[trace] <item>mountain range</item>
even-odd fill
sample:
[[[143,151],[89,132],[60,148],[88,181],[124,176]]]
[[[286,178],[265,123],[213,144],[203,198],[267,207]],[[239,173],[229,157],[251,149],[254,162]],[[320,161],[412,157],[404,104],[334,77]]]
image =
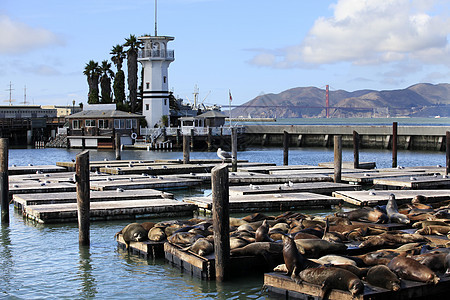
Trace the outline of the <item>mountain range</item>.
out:
[[[445,83],[437,84],[419,83],[404,89],[379,91],[373,90],[359,90],[351,92],[343,90],[329,91],[329,107],[328,112],[330,117],[431,117],[438,116],[450,117],[450,84]],[[263,94],[233,109],[232,108],[232,117],[261,117],[294,118],[326,117],[326,90],[313,87],[297,87],[275,94]]]

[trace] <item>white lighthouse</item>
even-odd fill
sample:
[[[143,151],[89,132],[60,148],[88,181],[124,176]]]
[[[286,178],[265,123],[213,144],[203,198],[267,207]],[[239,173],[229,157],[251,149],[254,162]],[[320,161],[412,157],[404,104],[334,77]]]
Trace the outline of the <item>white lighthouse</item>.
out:
[[[174,51],[167,48],[168,42],[174,40],[174,37],[164,36],[157,36],[155,31],[155,36],[144,36],[137,38],[143,43],[143,47],[139,52],[138,61],[143,65],[143,104],[142,111],[147,123],[147,127],[151,128],[160,122],[163,116],[169,117],[169,99],[168,76],[168,69],[169,65],[174,59]]]

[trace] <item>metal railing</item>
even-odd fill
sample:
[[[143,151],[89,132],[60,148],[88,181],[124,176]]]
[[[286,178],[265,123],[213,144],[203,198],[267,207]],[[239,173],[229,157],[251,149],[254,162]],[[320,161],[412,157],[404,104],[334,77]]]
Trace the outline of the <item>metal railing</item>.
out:
[[[169,50],[163,51],[165,50],[144,49],[140,49],[142,50],[139,50],[138,55],[139,58],[161,58],[174,59],[174,50]]]

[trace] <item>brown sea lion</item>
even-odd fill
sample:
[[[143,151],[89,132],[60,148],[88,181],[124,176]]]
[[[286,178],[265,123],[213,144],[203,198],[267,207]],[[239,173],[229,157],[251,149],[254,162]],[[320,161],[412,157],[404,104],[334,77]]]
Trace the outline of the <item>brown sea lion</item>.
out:
[[[298,276],[299,272],[306,268],[311,268],[320,266],[320,264],[314,262],[304,257],[301,252],[298,248],[293,238],[288,235],[284,235],[283,238],[283,250],[282,250],[284,262],[287,269],[286,275],[291,277],[292,279],[296,281]]]
[[[192,245],[188,247],[183,249],[185,251],[190,251],[195,253],[203,257],[209,254],[214,252],[214,246],[213,244],[209,239],[205,238],[198,238]]]
[[[432,271],[439,272],[445,272],[447,269],[446,263],[447,253],[439,252],[431,252],[418,255],[416,255],[410,257],[431,269]]]
[[[345,269],[346,270],[351,272],[357,276],[358,278],[362,279],[366,277],[369,269],[370,268],[364,267],[361,268],[353,265],[347,265],[343,264],[341,265],[332,265],[332,267]]]
[[[144,223],[140,223],[143,228],[148,232],[151,228],[153,228],[156,223],[152,222],[142,222]]]
[[[345,252],[347,248],[346,244],[340,243],[336,243],[330,242],[320,239],[296,239],[295,242],[299,249],[303,248],[305,252],[305,256],[313,258],[317,258],[329,254],[337,254]]]
[[[251,222],[262,221],[269,218],[269,217],[261,213],[254,213],[252,214],[244,217],[241,219],[249,223]]]
[[[172,243],[175,244],[182,246],[189,246],[195,243],[195,241],[199,239],[200,238],[204,238],[204,236],[193,233],[187,232],[178,232],[168,237],[167,240]]]
[[[425,227],[416,231],[417,234],[426,235],[447,235],[450,231],[450,226],[448,225],[444,226],[440,225],[429,225]]]
[[[237,248],[230,251],[231,256],[255,256],[262,257],[265,261],[265,266],[267,270],[271,270],[274,267],[282,262],[283,258],[282,251],[284,246],[280,243],[262,242],[255,242],[245,246],[241,248]]]
[[[379,265],[381,264],[386,265],[394,258],[398,256],[404,256],[407,254],[404,252],[398,252],[394,250],[384,249],[380,250],[379,250],[356,256],[359,258],[363,261],[365,265],[370,266]]]
[[[230,250],[243,247],[249,244],[249,240],[248,242],[246,239],[239,237],[230,237]]]
[[[387,223],[388,219],[387,215],[382,212],[382,211],[365,207],[347,212],[339,212],[335,213],[335,216],[340,217],[348,218],[351,221],[372,222],[373,223]]]
[[[420,229],[430,225],[437,225],[446,226],[450,225],[444,222],[439,220],[422,220],[424,221],[419,221],[413,224],[412,227],[414,228],[418,228]]]
[[[370,268],[367,272],[366,280],[369,284],[386,289],[394,291],[400,290],[400,280],[395,273],[390,270],[387,266],[383,265],[377,265]]]
[[[241,225],[247,224],[248,222],[244,220],[237,218],[230,217],[229,223],[231,225],[229,226],[238,227]]]
[[[135,242],[139,242],[144,241],[148,239],[147,232],[140,224],[136,223],[131,223],[124,227],[121,232],[122,234],[123,240],[125,241],[126,247],[128,250],[130,243],[130,242],[134,241]]]
[[[339,217],[331,215],[329,216],[328,216],[325,218],[329,221],[330,225],[352,225],[352,222],[347,218]]]
[[[164,231],[164,228],[160,227],[157,227],[155,224],[155,226],[151,228],[148,232],[148,239],[151,241],[158,242],[166,240],[167,237]]]
[[[394,194],[390,194],[389,199],[386,206],[386,212],[389,219],[389,222],[394,223],[405,224],[409,224],[410,222],[409,218],[406,215],[399,213],[397,204],[395,199],[395,195]]]
[[[356,275],[351,272],[344,269],[331,267],[320,267],[316,268],[312,268],[306,269],[300,272],[299,276],[301,280],[313,284],[320,285],[322,288],[322,293],[321,298],[326,299],[333,288],[346,291],[349,291],[352,295],[354,297],[363,293],[364,289],[364,284]]]
[[[415,195],[411,201],[411,204],[422,204],[426,202],[427,202],[427,197],[423,195],[416,195],[416,197]]]
[[[429,242],[429,240],[419,234],[400,234],[391,232],[387,232],[380,235],[367,237],[367,240],[363,241],[359,246],[360,249],[369,248],[374,248],[397,247],[403,244],[409,243],[422,242]]]
[[[328,219],[326,219],[324,231],[322,239],[331,242],[336,242],[340,243],[344,242],[348,242],[348,240],[343,234],[336,232],[330,232],[329,227],[330,227]]]
[[[267,220],[264,220],[261,226],[256,230],[255,235],[255,241],[258,242],[273,242],[273,241],[269,236],[268,234],[269,230],[269,226],[267,222]]]
[[[401,278],[414,281],[437,284],[439,281],[439,279],[433,271],[427,267],[421,264],[417,261],[411,258],[405,257],[396,257],[387,264],[389,269],[395,273]]]
[[[316,260],[316,262],[320,263],[321,265],[325,265],[329,264],[334,265],[352,265],[357,266],[356,262],[354,260],[341,256],[329,254],[330,255],[327,255],[323,256]]]
[[[307,233],[301,232],[297,232],[296,234],[295,232],[294,239],[321,239],[315,235],[314,235]]]
[[[301,225],[305,228],[313,228],[317,226],[321,227],[319,228],[324,228],[325,226],[325,222],[321,220],[313,219],[314,220],[306,219],[302,219],[301,221]]]

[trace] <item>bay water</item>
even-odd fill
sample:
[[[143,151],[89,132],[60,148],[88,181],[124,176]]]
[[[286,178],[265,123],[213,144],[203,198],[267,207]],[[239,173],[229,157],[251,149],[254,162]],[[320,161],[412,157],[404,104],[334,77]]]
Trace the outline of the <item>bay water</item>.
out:
[[[263,289],[263,275],[241,277],[236,275],[230,282],[220,283],[204,281],[183,273],[162,259],[144,259],[119,249],[113,235],[134,220],[126,220],[91,223],[91,247],[78,247],[78,224],[39,224],[26,220],[10,206],[10,225],[1,225],[0,242],[0,299],[7,299],[120,299],[273,299]],[[81,151],[73,149],[9,149],[9,165],[53,165],[58,161],[71,161]],[[289,164],[303,164],[316,165],[320,162],[333,162],[333,149],[323,148],[293,148],[289,151]],[[404,166],[445,165],[445,153],[441,152],[408,151],[398,150],[398,164]],[[283,161],[283,149],[254,147],[238,153],[238,158],[256,162],[268,162],[281,165]],[[182,152],[172,151],[142,151],[124,150],[122,154],[122,159],[144,160],[149,159],[182,159]],[[361,149],[359,161],[375,161],[378,168],[390,167],[392,156],[390,150],[375,150]],[[114,151],[102,150],[90,150],[90,160],[114,159],[115,155]],[[181,199],[187,195],[203,195],[209,193],[207,188],[175,192],[176,199]],[[218,158],[214,152],[191,152],[191,159],[202,158]],[[352,161],[353,157],[352,149],[343,149],[343,161]]]

